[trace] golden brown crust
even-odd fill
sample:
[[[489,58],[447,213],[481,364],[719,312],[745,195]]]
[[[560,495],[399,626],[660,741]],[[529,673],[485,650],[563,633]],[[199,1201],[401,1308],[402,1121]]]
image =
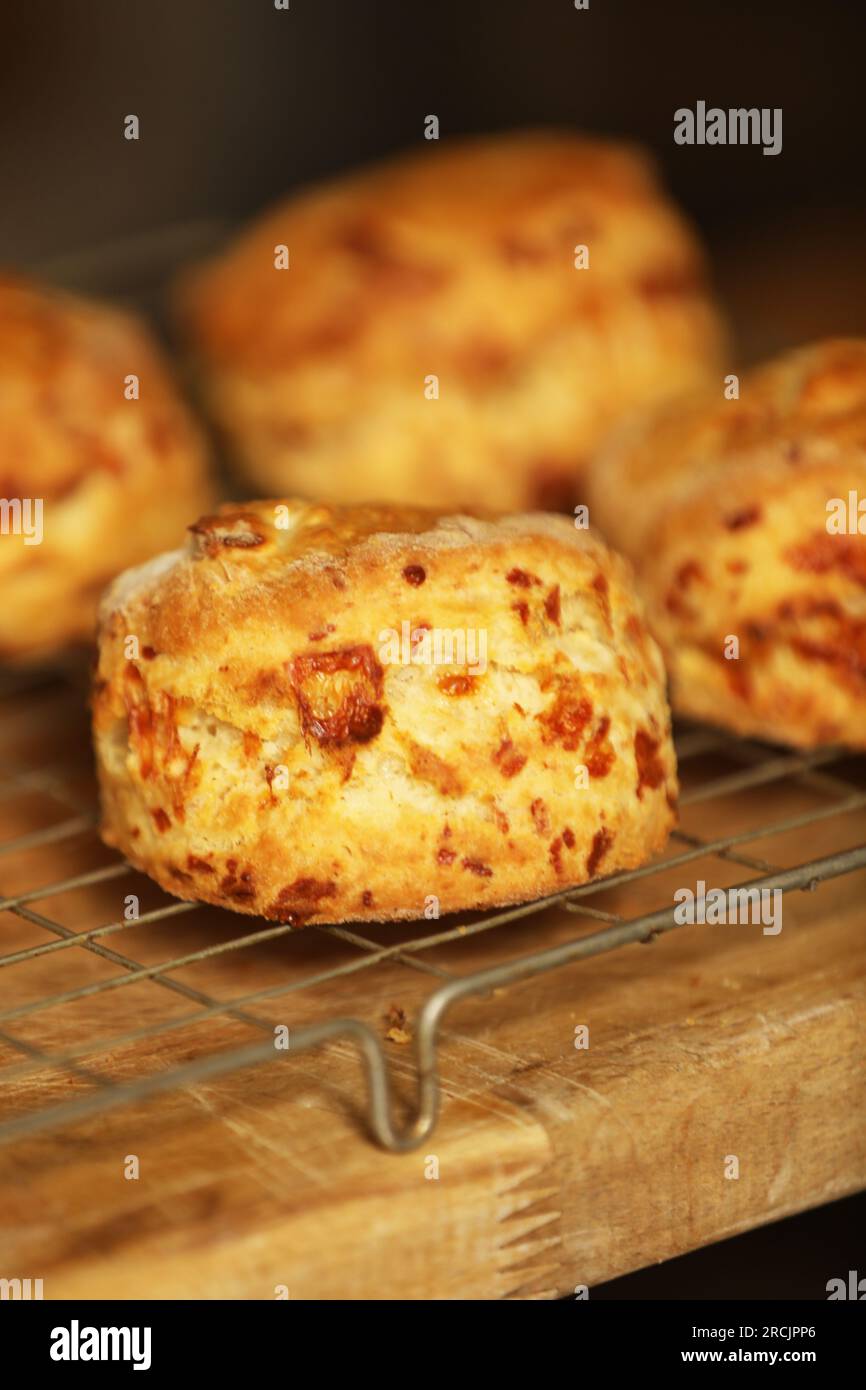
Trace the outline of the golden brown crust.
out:
[[[723,333],[707,290],[702,257],[690,229],[663,194],[645,157],[629,147],[557,133],[528,134],[443,144],[301,193],[263,216],[223,255],[190,276],[180,290],[180,311],[199,361],[204,397],[254,486],[342,503],[378,497],[445,508],[488,506],[495,509],[572,505],[574,471],[621,409],[688,388],[716,367]],[[577,245],[589,247],[589,269],[573,268]],[[275,247],[288,247],[290,268],[274,269]],[[427,398],[436,376],[439,398]]]
[[[117,572],[180,539],[189,513],[208,505],[210,495],[202,439],[175,391],[155,347],[143,327],[129,314],[9,276],[0,278],[0,496],[6,503],[42,500],[42,543],[27,544],[8,522],[0,536],[0,660],[35,660],[92,636],[98,595]],[[125,378],[139,377],[139,400],[125,399]]]
[[[866,503],[866,341],[839,339],[792,352],[742,378],[739,399],[725,400],[722,387],[673,403],[629,424],[596,460],[589,478],[588,498],[593,522],[635,563],[654,632],[666,653],[674,710],[749,734],[799,746],[838,742],[866,747],[866,513],[861,529],[834,534],[828,503],[839,498],[848,510],[849,492]],[[725,657],[732,650],[731,637],[739,639],[739,658]]]
[[[296,502],[259,502],[224,508],[192,527],[189,546],[119,578],[104,600],[93,716],[107,840],[173,893],[293,923],[420,918],[435,899],[443,912],[528,900],[641,862],[663,846],[674,818],[676,778],[660,656],[645,629],[626,564],[564,518],[536,514],[491,521],[408,509],[316,507]]]

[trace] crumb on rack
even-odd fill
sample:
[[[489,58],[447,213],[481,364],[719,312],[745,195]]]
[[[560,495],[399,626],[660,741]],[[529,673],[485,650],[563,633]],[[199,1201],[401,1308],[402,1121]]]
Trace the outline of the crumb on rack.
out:
[[[408,1044],[413,1036],[407,1027],[407,1020],[405,1012],[401,1007],[392,1004],[384,1018],[387,1027],[386,1040],[402,1045]]]

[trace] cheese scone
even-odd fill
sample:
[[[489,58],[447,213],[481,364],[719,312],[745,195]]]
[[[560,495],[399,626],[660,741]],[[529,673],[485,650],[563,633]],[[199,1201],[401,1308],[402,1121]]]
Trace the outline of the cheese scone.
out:
[[[20,663],[49,659],[72,644],[92,640],[99,594],[122,569],[176,542],[190,514],[212,504],[203,443],[146,329],[128,313],[13,277],[1,277],[0,286],[0,661]]]
[[[661,657],[646,629],[627,563],[563,517],[535,513],[487,520],[384,505],[352,508],[263,500],[226,507],[192,525],[188,545],[118,578],[102,602],[93,718],[106,841],[174,894],[289,923],[408,919],[533,899],[641,863],[664,845],[675,817],[677,783]]]
[[[647,158],[629,146],[549,131],[425,145],[420,151],[298,193],[259,219],[227,251],[188,275],[179,287],[178,308],[197,364],[203,398],[240,469],[260,493],[297,495],[340,504],[376,499],[444,508],[572,508],[575,472],[622,410],[687,388],[718,370],[723,330],[707,287],[702,254],[690,227],[662,190]]]
[[[726,400],[721,387],[672,404],[628,425],[594,462],[586,492],[592,520],[635,564],[652,626],[667,659],[674,710],[745,734],[802,747],[834,742],[866,748],[866,340],[839,340],[797,350],[742,377],[738,398]]]

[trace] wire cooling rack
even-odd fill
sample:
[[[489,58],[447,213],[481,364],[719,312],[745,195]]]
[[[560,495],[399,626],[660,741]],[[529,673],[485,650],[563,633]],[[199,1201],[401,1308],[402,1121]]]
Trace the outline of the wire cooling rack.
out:
[[[223,929],[200,948],[147,964],[132,954],[126,943],[132,933],[204,908],[167,897],[132,921],[121,917],[75,929],[58,920],[51,906],[112,882],[126,894],[147,880],[98,845],[81,686],[13,682],[0,701],[0,809],[36,798],[41,808],[37,826],[0,842],[0,1047],[13,1059],[0,1068],[0,1097],[13,1095],[12,1113],[0,1121],[0,1145],[83,1120],[107,1110],[244,1068],[274,1064],[338,1039],[351,1040],[359,1050],[368,1077],[368,1130],[382,1146],[398,1152],[415,1148],[431,1134],[439,1114],[438,1039],[445,1014],[460,1001],[668,932],[677,926],[669,892],[663,906],[626,917],[600,907],[592,900],[628,883],[649,904],[659,872],[701,860],[721,860],[749,871],[732,886],[800,891],[866,867],[866,843],[781,868],[747,852],[751,842],[785,836],[866,809],[865,762],[833,749],[787,754],[698,727],[680,732],[677,747],[684,780],[683,811],[696,806],[719,833],[699,836],[682,827],[675,831],[664,859],[518,908],[418,926],[417,933],[391,944],[374,940],[368,930],[264,924],[217,909],[205,909]],[[411,1119],[396,1123],[389,1066],[382,1037],[371,1024],[357,1017],[327,1017],[288,1031],[288,1048],[274,1046],[281,1020],[256,1011],[327,983],[389,965],[438,979],[413,1024],[418,1091]],[[111,994],[147,982],[167,1010],[169,994],[191,1007],[106,1036],[94,1028],[73,1045],[47,1049],[38,1041],[40,1020],[53,1017],[52,1037],[66,1035],[56,1020],[74,1010],[78,1033]],[[177,975],[200,962],[226,964],[224,982],[242,978],[235,952],[249,953],[278,940],[286,948],[272,984],[218,998]],[[757,798],[775,784],[809,789],[818,802],[806,810],[724,834],[732,799]],[[4,892],[17,864],[70,850],[80,859],[97,852],[106,863]],[[554,906],[575,918],[573,938],[515,956],[512,934],[498,951],[497,931],[532,918],[532,943],[544,940],[545,913]],[[494,964],[456,975],[427,954],[485,932]],[[312,932],[327,936],[342,949],[338,963],[328,970],[299,971],[292,959],[293,938]],[[174,1055],[171,1042],[192,1026],[222,1019],[250,1029],[254,1040],[215,1049],[209,1028],[190,1059],[188,1043]],[[113,1063],[119,1050],[139,1048],[162,1037],[159,1069],[129,1080]],[[34,993],[27,971],[62,955],[62,987]],[[7,913],[37,930],[34,944],[2,950]],[[37,1079],[47,1074],[76,1086],[75,1099],[45,1103]],[[98,979],[80,972],[84,960],[95,955],[105,968]],[[61,757],[46,760],[44,754],[61,731]]]

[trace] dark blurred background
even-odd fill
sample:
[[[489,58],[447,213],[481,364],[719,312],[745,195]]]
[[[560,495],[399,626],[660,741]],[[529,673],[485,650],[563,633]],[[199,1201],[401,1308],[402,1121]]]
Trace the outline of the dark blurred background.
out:
[[[466,133],[553,123],[637,139],[654,149],[670,187],[703,229],[747,358],[821,333],[865,330],[866,294],[860,260],[866,239],[863,101],[866,9],[860,0],[592,0],[586,12],[566,0],[292,0],[288,11],[277,11],[272,0],[64,0],[63,5],[5,0],[0,29],[0,261],[47,267],[74,282],[82,253],[126,237],[127,260],[105,253],[103,274],[124,280],[129,256],[196,252],[218,223],[238,221],[294,185],[421,142],[425,114],[439,115],[442,140]],[[710,105],[783,108],[783,151],[774,158],[751,146],[681,147],[673,143],[673,112],[702,98]],[[139,142],[123,139],[123,117],[132,112],[142,121]]]

